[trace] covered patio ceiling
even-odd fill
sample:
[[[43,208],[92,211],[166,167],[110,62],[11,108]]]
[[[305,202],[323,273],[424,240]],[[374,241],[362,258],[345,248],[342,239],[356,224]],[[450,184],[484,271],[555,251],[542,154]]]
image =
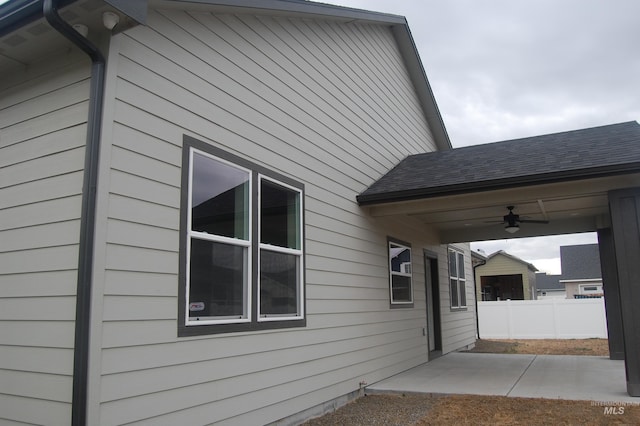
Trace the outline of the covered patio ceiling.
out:
[[[640,126],[636,121],[594,128],[410,156],[358,196],[358,202],[369,209],[370,214],[375,217],[394,216],[407,216],[437,230],[442,243],[462,242],[586,232],[609,226],[608,191],[640,186]],[[521,223],[519,231],[512,234],[505,231],[503,216],[509,213],[507,206],[514,206],[514,213],[525,219],[545,221],[550,223]]]

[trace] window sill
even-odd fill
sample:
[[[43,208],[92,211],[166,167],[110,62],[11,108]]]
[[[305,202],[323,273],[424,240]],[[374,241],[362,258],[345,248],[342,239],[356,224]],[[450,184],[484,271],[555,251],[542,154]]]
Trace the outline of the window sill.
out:
[[[408,308],[406,309],[414,308],[414,303],[412,302],[410,303],[390,303],[390,309],[401,309]]]
[[[302,319],[259,322],[243,323],[216,324],[194,325],[187,326],[185,325],[178,325],[178,337],[184,337],[201,336],[241,332],[249,332],[280,329],[306,327],[306,318],[300,318]]]

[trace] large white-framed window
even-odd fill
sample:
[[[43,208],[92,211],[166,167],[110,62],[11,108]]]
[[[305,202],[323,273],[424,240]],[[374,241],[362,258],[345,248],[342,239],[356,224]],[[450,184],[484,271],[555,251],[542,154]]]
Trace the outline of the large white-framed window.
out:
[[[305,326],[304,251],[304,186],[298,182],[190,137],[184,136],[181,208],[180,274],[178,335],[182,336]]]
[[[450,287],[450,305],[452,309],[462,309],[466,308],[466,286],[464,253],[453,248],[449,248],[449,265]]]
[[[412,268],[411,246],[407,243],[392,239],[388,239],[389,267],[389,280],[390,302],[391,307],[413,307],[413,291]]]

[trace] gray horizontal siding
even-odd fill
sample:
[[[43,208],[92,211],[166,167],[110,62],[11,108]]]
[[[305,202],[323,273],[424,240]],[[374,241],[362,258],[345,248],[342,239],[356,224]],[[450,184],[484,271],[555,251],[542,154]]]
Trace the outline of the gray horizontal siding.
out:
[[[24,397],[13,395],[3,395],[0,399],[0,411],[2,414],[2,421],[8,425],[22,425],[26,424],[39,425],[69,425],[71,422],[71,411],[68,403],[63,403],[46,399],[38,399],[31,397]],[[14,421],[13,419],[20,419]]]
[[[124,373],[112,373],[103,378],[103,397],[107,400],[117,399],[124,395],[132,397],[165,389],[176,389],[187,386],[230,379],[243,375],[284,368],[296,364],[307,365],[309,374],[317,367],[317,374],[341,364],[332,362],[334,356],[352,357],[362,351],[371,350],[370,337],[387,335],[384,345],[394,345],[414,336],[415,332],[402,329],[404,325],[400,324],[393,328],[389,327],[384,333],[377,327],[376,333],[369,334],[357,333],[351,338],[332,341],[322,341],[322,345],[294,346],[274,348],[267,353],[274,356],[265,356],[266,352],[255,348],[250,352],[238,355],[229,349],[225,351],[229,356],[221,355],[214,360],[191,361],[187,355],[179,364],[173,359],[172,364],[164,366],[163,373],[153,368],[147,368],[134,371],[129,369]],[[123,380],[131,382],[127,389],[119,389]],[[288,380],[287,373],[283,370],[278,372],[282,380]],[[235,392],[231,389],[219,389],[220,394]],[[155,382],[162,379],[164,383],[160,388]],[[254,384],[259,387],[268,385],[268,382]],[[181,376],[171,380],[166,380],[176,375]]]
[[[162,415],[162,418],[151,420],[181,423],[185,419],[196,424],[210,423],[213,416],[228,419],[220,423],[239,424],[246,424],[242,418],[231,420],[233,416],[241,416],[251,408],[264,408],[283,401],[292,400],[312,389],[328,387],[344,381],[346,375],[366,375],[375,370],[377,365],[396,362],[416,354],[404,348],[400,350],[398,345],[389,345],[385,348],[377,348],[369,353],[363,351],[343,356],[332,357],[331,364],[343,367],[328,371],[326,366],[318,365],[314,362],[292,365],[280,369],[268,370],[218,381],[191,385],[185,388],[128,398],[114,403],[104,403],[102,410],[104,415],[118,423],[145,419],[145,415]],[[297,369],[301,379],[294,381],[284,379]],[[233,399],[225,399],[226,394]],[[271,415],[283,415],[282,412]],[[260,422],[265,422],[264,416]]]
[[[19,422],[39,424],[66,424],[70,423],[76,276],[80,211],[88,94],[88,67],[73,57],[64,57],[69,63],[60,69],[51,65],[32,68],[23,74],[22,81],[12,78],[14,85],[0,90],[0,336],[0,422]]]
[[[100,418],[105,425],[131,422],[252,424],[272,421],[357,389],[361,379],[371,383],[426,360],[423,271],[415,272],[415,309],[389,309],[386,225],[372,223],[355,202],[355,196],[407,154],[433,150],[434,144],[389,28],[259,16],[218,16],[177,11],[151,11],[148,27],[137,27],[116,37],[118,52],[114,96],[106,236],[101,367],[102,377],[96,392],[101,397]],[[305,183],[307,310],[307,328],[184,338],[176,338],[181,147],[184,133]],[[421,236],[407,234],[394,236],[415,242],[416,269],[424,269],[420,258]]]

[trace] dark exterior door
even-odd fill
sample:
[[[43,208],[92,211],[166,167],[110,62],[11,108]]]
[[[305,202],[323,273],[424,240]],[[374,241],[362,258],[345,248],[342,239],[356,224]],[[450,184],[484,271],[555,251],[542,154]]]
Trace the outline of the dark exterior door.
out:
[[[441,321],[440,312],[440,294],[438,272],[438,264],[437,255],[426,251],[424,253],[425,275],[426,311],[427,325],[426,330],[428,346],[428,360],[431,360],[441,355],[442,351]]]

